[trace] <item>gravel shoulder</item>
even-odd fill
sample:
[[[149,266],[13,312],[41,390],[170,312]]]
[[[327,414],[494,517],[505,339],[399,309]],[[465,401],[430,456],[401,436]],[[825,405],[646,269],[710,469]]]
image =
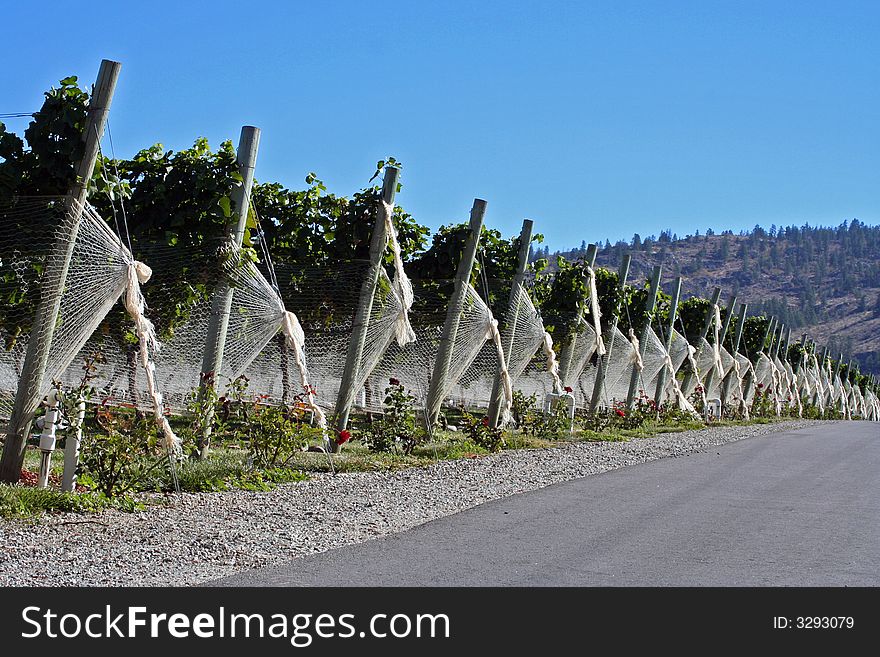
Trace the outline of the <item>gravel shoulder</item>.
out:
[[[428,467],[391,472],[352,473],[314,476],[309,481],[283,485],[266,493],[239,491],[171,496],[167,505],[151,507],[142,513],[124,513],[112,509],[91,517],[69,514],[43,517],[35,521],[0,521],[0,586],[186,586],[399,532],[491,500],[614,469],[667,457],[674,457],[747,438],[759,437],[812,425],[819,421],[797,420],[764,425],[718,427],[607,443],[582,442],[551,449],[509,451],[485,457],[441,462]]]

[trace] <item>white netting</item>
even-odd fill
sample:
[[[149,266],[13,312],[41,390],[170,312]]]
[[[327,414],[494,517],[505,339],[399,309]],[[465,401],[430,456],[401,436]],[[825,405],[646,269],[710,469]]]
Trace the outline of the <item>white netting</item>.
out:
[[[640,372],[637,393],[649,399],[654,399],[658,377],[660,372],[664,367],[668,367],[666,360],[667,353],[664,345],[653,329],[649,327],[641,346],[643,351],[642,358],[643,367]]]
[[[172,329],[167,316],[157,318],[139,288],[150,277],[150,268],[134,261],[126,247],[93,208],[87,204],[74,247],[43,387],[45,394],[53,378],[65,386],[75,386],[81,378],[83,360],[98,351],[104,356],[91,383],[98,389],[100,397],[152,410],[170,447],[178,445],[164,415],[169,410],[182,410],[199,383],[208,325],[216,311],[210,294],[195,294],[202,283],[224,281],[233,291],[222,369],[216,379],[221,386],[250,367],[275,335],[291,354],[296,389],[312,407],[318,426],[324,426],[324,415],[311,394],[303,349],[302,329],[294,314],[287,312],[277,293],[251,261],[229,248],[205,249],[213,258],[181,249],[145,247],[154,267],[152,281],[146,288],[149,297],[159,302],[180,295],[182,286],[193,293],[193,300],[172,310],[176,321]],[[0,356],[0,415],[8,419],[24,352],[23,340],[4,335],[11,347]],[[26,292],[38,282],[28,278],[28,273],[44,267],[55,256],[39,257],[40,247],[9,253],[0,267],[8,268],[8,283]],[[58,236],[69,234],[71,221],[63,216],[60,201],[29,203],[31,223],[40,225],[50,246]],[[28,216],[18,204],[11,213],[6,211],[2,230],[14,230],[17,218]],[[121,295],[134,324],[113,307]],[[7,311],[4,315],[4,328],[14,326]],[[161,348],[156,334],[164,332],[167,339]],[[175,280],[175,273],[185,272],[187,281]],[[278,363],[265,364],[272,371],[278,370]],[[262,383],[259,369],[255,389]]]
[[[594,327],[582,319],[578,319],[572,333],[569,337],[570,343],[567,348],[563,350],[563,356],[569,357],[569,361],[562,368],[561,381],[564,387],[570,387],[574,390],[578,385],[578,381],[597,349],[597,344],[604,344],[597,337]]]
[[[54,383],[74,387],[82,375],[81,363],[75,362],[78,355],[121,297],[130,319],[115,318],[118,325],[133,328],[133,342],[138,346],[130,368],[136,370],[138,357],[145,374],[146,394],[145,405],[152,410],[169,449],[177,449],[180,445],[166,418],[163,398],[156,380],[153,357],[160,347],[152,322],[145,316],[146,308],[140,285],[148,280],[151,274],[149,267],[136,261],[114,232],[89,204],[79,211],[76,206],[66,213],[63,199],[26,199],[1,209],[2,231],[14,233],[1,236],[5,245],[0,272],[8,289],[22,295],[29,302],[20,304],[17,318],[12,308],[3,308],[3,327],[11,334],[4,336],[12,348],[4,351],[0,366],[3,389],[0,395],[0,413],[5,421],[9,419],[23,361],[24,347],[12,343],[12,333],[33,321],[37,292],[47,277],[55,276],[66,253],[71,253],[41,389],[35,399],[41,399]],[[41,244],[28,244],[22,237],[35,228],[41,238]],[[38,334],[31,332],[30,339],[48,340],[48,333],[44,330]],[[15,244],[7,256],[6,249]]]
[[[490,309],[471,285],[466,283],[463,304],[451,351],[446,382],[438,392],[439,399],[445,400],[460,381],[463,389],[476,389],[472,381],[462,380],[463,373],[470,367],[485,344],[492,336],[493,317]],[[491,389],[491,381],[484,380],[479,386],[482,390]],[[466,395],[472,402],[477,401],[474,393]],[[497,349],[495,354],[496,364],[496,372],[499,367]]]
[[[874,391],[868,390],[864,396],[865,402],[865,419],[872,421],[880,421],[880,401]]]
[[[737,353],[731,356],[732,365],[724,379],[721,389],[721,395],[722,403],[733,411],[741,413],[745,419],[749,419],[749,410],[747,396],[747,388],[753,375],[750,361],[746,357]]]
[[[221,393],[227,382],[244,373],[250,380],[250,392],[283,402],[302,394],[320,424],[336,403],[366,262],[351,262],[304,272],[277,265],[278,290],[261,266],[218,244],[191,251],[155,243],[140,247],[136,256],[152,266],[153,277],[140,293],[139,266],[108,224],[89,207],[85,209],[76,241],[66,241],[73,219],[65,213],[62,199],[22,199],[0,209],[0,340],[0,418],[9,419],[41,281],[72,245],[72,256],[41,395],[47,392],[53,378],[70,387],[80,381],[83,357],[100,349],[106,359],[94,382],[102,395],[153,410],[161,426],[166,409],[183,410],[200,381],[208,325],[217,319],[214,289],[229,284],[233,295],[221,371],[215,374]],[[876,417],[876,397],[836,378],[810,354],[796,376],[788,363],[762,355],[754,366],[703,339],[695,357],[683,335],[674,331],[668,355],[659,336],[650,328],[641,341],[610,328],[601,339],[597,304],[578,324],[567,357],[565,382],[559,380],[552,344],[525,287],[516,287],[499,333],[489,308],[472,287],[468,285],[442,396],[445,403],[487,406],[496,380],[506,363],[507,379],[501,378],[506,399],[512,387],[542,396],[571,386],[578,407],[589,404],[595,383],[597,353],[609,347],[604,388],[599,393],[603,406],[626,399],[634,372],[637,394],[660,401],[680,400],[675,373],[690,359],[698,371],[687,395],[713,371],[708,396],[720,396],[728,404],[750,403],[758,384],[780,405],[797,406],[803,398],[822,407],[832,406],[853,417]],[[356,368],[354,406],[380,411],[388,378],[398,378],[425,407],[452,282],[407,280],[392,224],[385,228],[394,263],[393,278],[380,269],[361,359]],[[136,323],[129,322],[119,301],[123,294]],[[667,369],[666,387],[657,392],[658,374]],[[161,351],[151,336],[151,321],[163,343]],[[716,313],[713,337],[720,326]],[[186,299],[175,306],[169,299]]]
[[[548,385],[561,391],[552,339],[544,328],[542,320],[527,291],[522,285],[517,285],[511,295],[511,301],[504,315],[500,338],[507,363],[508,374],[512,387],[532,393],[537,387],[544,391]],[[463,374],[458,385],[459,391],[473,402],[484,404],[488,403],[499,368],[500,357],[495,344],[488,344],[479,351],[473,363]]]
[[[600,400],[604,406],[609,407],[615,402],[625,401],[628,393],[632,371],[635,364],[641,362],[638,347],[631,342],[616,326],[606,339],[606,344],[613,345],[608,354],[605,369],[605,379],[600,394]]]
[[[386,239],[386,248],[390,247],[393,258],[394,275],[391,285],[397,300],[397,315],[395,319],[394,334],[398,344],[403,345],[415,341],[416,337],[409,319],[409,313],[414,301],[414,293],[412,284],[405,271],[403,263],[396,229],[393,223],[393,205],[383,201],[382,210],[384,218]]]
[[[10,206],[0,208],[0,241],[3,245],[0,261],[4,305],[1,330],[5,348],[0,356],[0,418],[9,420],[28,339],[45,340],[49,334],[29,334],[44,277],[58,270],[70,245],[69,237],[80,214],[78,238],[74,241],[71,258],[41,389],[36,396],[40,398],[49,391],[53,380],[62,380],[64,371],[119,298],[126,284],[130,256],[103,220],[88,207],[82,213],[64,211],[64,199],[22,199]]]
[[[778,355],[774,355],[773,360],[777,373],[778,387],[777,392],[781,407],[791,409],[798,408],[796,389],[790,368],[780,359]]]
[[[655,401],[659,404],[674,402],[679,408],[690,411],[694,411],[693,406],[683,393],[680,382],[675,378],[678,371],[686,360],[689,352],[689,346],[684,336],[677,331],[673,329],[667,358],[665,355],[663,365],[666,370],[666,379],[663,391],[657,391],[660,376],[659,372],[649,385],[649,389],[655,397]]]

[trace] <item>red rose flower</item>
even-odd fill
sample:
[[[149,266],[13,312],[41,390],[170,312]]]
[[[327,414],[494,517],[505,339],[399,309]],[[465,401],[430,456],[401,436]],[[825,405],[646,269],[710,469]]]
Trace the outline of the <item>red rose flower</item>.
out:
[[[625,417],[625,413],[623,410],[619,409],[618,409],[614,412],[620,417]]]
[[[389,384],[392,386],[398,386],[400,385],[400,381],[398,379],[394,378],[390,378],[389,380]]]
[[[488,417],[484,417],[482,420],[482,425],[488,427],[489,425],[489,419]]]
[[[760,383],[759,382],[757,386],[759,389],[764,387],[764,384]]]
[[[338,437],[337,444],[343,444],[348,441],[351,437],[351,433],[348,429],[344,429],[338,432]]]
[[[570,393],[572,392],[572,388],[570,386],[566,386],[565,385],[564,390],[566,393]]]

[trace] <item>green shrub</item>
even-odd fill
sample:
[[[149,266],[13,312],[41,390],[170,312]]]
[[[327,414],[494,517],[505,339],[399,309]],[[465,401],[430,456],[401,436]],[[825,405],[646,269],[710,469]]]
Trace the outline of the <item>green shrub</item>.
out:
[[[311,442],[323,440],[320,429],[310,426],[306,420],[306,410],[298,404],[291,406],[270,406],[259,403],[254,403],[244,424],[240,431],[240,436],[247,441],[252,464],[258,468],[274,468],[288,466],[297,454],[305,449]]]
[[[480,418],[473,415],[466,411],[462,412],[462,420],[464,431],[468,439],[474,444],[490,452],[496,452],[501,451],[506,444],[503,431],[500,427],[491,428],[488,416]]]
[[[750,412],[753,417],[768,417],[776,415],[776,403],[770,390],[764,388],[764,384],[758,383],[755,392]]]
[[[364,428],[361,438],[372,452],[400,452],[408,456],[425,439],[425,435],[417,425],[414,396],[407,392],[397,379],[391,378],[385,391],[384,412],[382,416]]]
[[[571,422],[567,405],[564,398],[554,400],[551,404],[550,412],[546,413],[537,407],[537,394],[526,396],[520,391],[514,391],[511,410],[513,422],[525,434],[548,440],[553,440],[569,433]]]
[[[167,463],[167,457],[158,437],[158,429],[153,419],[138,412],[111,407],[106,400],[96,411],[96,423],[105,432],[84,435],[80,463],[81,473],[89,476],[97,490],[109,499],[137,488],[144,477]]]

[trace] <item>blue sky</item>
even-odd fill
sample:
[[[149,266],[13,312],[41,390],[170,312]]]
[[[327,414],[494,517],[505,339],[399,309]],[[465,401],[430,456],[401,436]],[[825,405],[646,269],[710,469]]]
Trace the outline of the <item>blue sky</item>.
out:
[[[481,2],[173,2],[77,4],[43,1],[38,22],[27,2],[3,7],[5,30],[0,78],[0,113],[37,110],[44,90],[70,73],[91,85],[102,57],[122,61],[123,68],[110,118],[116,154],[125,157],[157,141],[176,151],[204,135],[215,145],[227,138],[236,143],[241,125],[254,124],[263,130],[256,177],[300,189],[308,171],[315,171],[335,193],[348,194],[365,185],[377,160],[389,154],[404,162],[401,204],[429,227],[465,219],[475,195],[488,200],[487,224],[515,235],[523,217],[533,218],[551,249],[672,230],[679,233],[801,223],[836,225],[847,218],[880,224],[880,2]],[[24,122],[7,121],[8,126],[23,130]]]

